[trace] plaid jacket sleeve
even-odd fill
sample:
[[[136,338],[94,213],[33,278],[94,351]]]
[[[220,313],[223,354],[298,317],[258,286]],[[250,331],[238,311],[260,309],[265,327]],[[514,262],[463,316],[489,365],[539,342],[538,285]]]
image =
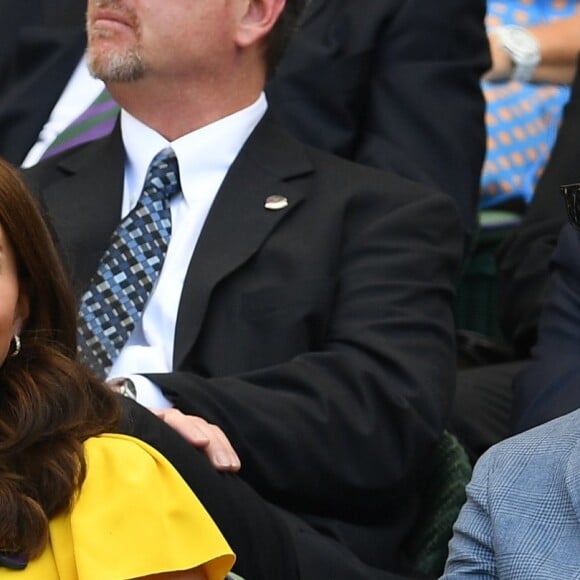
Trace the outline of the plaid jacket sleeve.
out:
[[[494,447],[479,460],[467,490],[467,500],[454,527],[454,534],[450,544],[450,552],[443,579],[448,580],[470,577],[483,579],[498,578],[529,580],[535,578],[580,579],[580,410],[505,441]]]

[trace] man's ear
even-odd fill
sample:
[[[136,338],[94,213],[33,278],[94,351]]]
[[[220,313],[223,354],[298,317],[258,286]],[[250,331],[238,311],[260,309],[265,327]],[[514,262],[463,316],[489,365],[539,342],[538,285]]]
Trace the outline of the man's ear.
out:
[[[240,48],[247,47],[255,43],[268,35],[276,23],[285,6],[286,0],[239,0],[240,9],[236,39],[237,43]]]

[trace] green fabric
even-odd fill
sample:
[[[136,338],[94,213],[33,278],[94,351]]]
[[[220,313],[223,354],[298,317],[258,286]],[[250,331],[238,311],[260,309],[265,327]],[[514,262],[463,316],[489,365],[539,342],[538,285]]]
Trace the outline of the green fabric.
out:
[[[418,572],[432,576],[438,576],[442,573],[448,552],[448,543],[451,538],[453,525],[465,500],[465,487],[470,480],[472,469],[468,456],[458,441],[452,434],[445,432],[433,458],[432,469],[420,492],[422,498],[420,526],[414,531],[405,551]]]
[[[496,251],[502,242],[518,224],[521,220],[521,216],[510,212],[489,210],[481,210],[479,214],[479,228],[473,250],[466,259],[461,277],[459,281],[455,305],[456,328],[477,332],[485,336],[503,340],[499,324],[498,301],[498,280],[496,258]]]

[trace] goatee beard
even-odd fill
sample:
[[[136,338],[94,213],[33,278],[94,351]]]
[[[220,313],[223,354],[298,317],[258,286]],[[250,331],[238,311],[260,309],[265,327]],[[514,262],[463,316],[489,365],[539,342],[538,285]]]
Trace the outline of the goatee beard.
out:
[[[107,51],[98,51],[89,47],[87,50],[87,63],[91,75],[106,82],[133,82],[142,79],[145,72],[145,68],[139,51],[135,49],[127,50],[122,53],[111,50]]]

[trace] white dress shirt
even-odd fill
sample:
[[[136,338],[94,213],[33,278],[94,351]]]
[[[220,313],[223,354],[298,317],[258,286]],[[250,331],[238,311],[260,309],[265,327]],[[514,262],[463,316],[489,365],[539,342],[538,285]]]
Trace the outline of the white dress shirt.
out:
[[[104,82],[91,76],[87,66],[86,58],[84,55],[79,62],[68,83],[56,104],[50,116],[39,135],[36,143],[29,152],[23,162],[21,167],[29,167],[37,163],[45,152],[58,136],[94,102],[104,89]]]
[[[169,146],[173,148],[177,158],[183,194],[171,199],[172,234],[162,271],[147,303],[142,317],[112,367],[108,377],[130,376],[135,383],[138,402],[150,408],[167,408],[171,405],[159,388],[140,374],[145,373],[165,373],[173,370],[173,355],[177,313],[186,272],[201,231],[218,190],[228,170],[247,139],[266,111],[267,105],[263,92],[256,102],[247,108],[170,142],[126,112],[121,112],[121,125],[124,146],[127,154],[122,212],[122,218],[134,207],[139,199],[149,164],[159,151]]]

